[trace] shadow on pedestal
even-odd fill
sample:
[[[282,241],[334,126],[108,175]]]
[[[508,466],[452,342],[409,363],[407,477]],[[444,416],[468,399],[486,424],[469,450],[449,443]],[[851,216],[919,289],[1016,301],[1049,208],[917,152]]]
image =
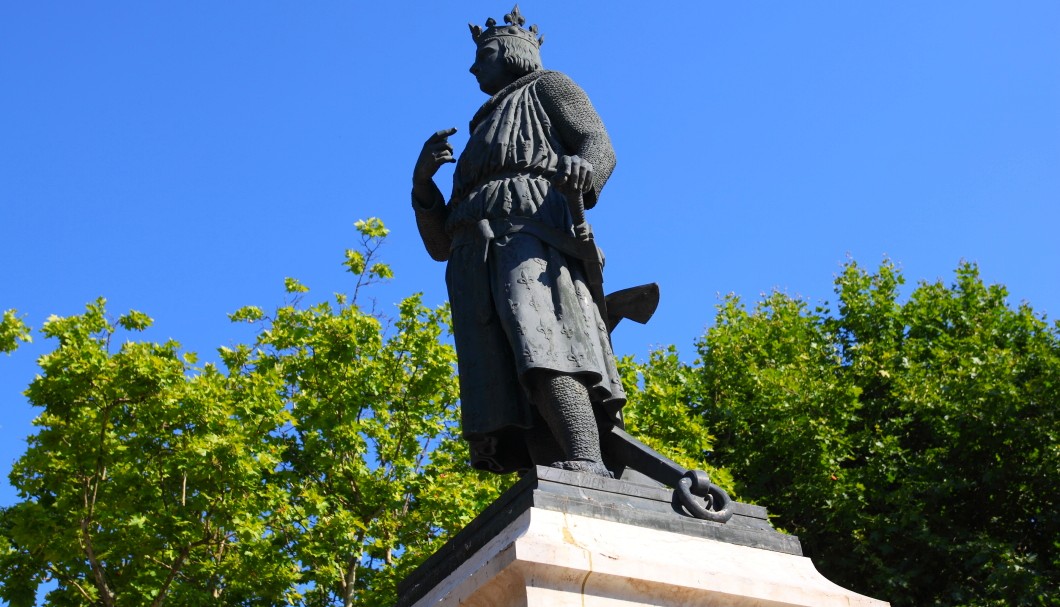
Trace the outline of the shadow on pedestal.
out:
[[[732,502],[733,516],[727,523],[719,523],[693,518],[679,511],[673,504],[673,492],[668,488],[599,477],[537,466],[488,507],[465,528],[452,538],[399,585],[397,607],[410,607],[530,508],[559,512],[613,522],[798,556],[803,554],[797,537],[779,533],[771,527],[764,507]]]

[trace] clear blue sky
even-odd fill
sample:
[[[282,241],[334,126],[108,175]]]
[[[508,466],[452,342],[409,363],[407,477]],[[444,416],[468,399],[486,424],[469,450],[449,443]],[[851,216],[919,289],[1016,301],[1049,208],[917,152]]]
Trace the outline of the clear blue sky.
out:
[[[1025,300],[1052,320],[1060,316],[1060,2],[972,2],[546,3],[526,0],[522,12],[545,33],[545,67],[566,72],[585,88],[608,126],[620,162],[591,219],[608,257],[607,279],[610,290],[656,280],[664,293],[656,318],[646,327],[624,324],[615,334],[616,351],[644,358],[652,346],[675,343],[690,360],[693,341],[712,321],[719,294],[735,292],[751,302],[775,288],[819,302],[832,297],[832,278],[849,256],[872,268],[886,256],[899,263],[910,281],[949,279],[962,258],[979,263],[985,280],[1008,285],[1013,305]],[[344,248],[355,246],[354,220],[377,215],[394,231],[383,253],[396,271],[394,283],[373,292],[382,311],[416,290],[431,304],[444,302],[443,265],[430,261],[416,235],[409,199],[411,167],[424,138],[439,128],[459,127],[453,144],[463,147],[468,119],[484,100],[468,70],[474,51],[466,25],[508,12],[504,2],[6,2],[0,6],[0,309],[17,308],[35,328],[51,314],[73,315],[98,296],[106,296],[113,316],[135,308],[156,318],[149,340],[175,339],[210,360],[217,347],[247,339],[247,329],[229,324],[225,315],[248,303],[269,309],[283,301],[283,277],[298,277],[320,298],[353,287],[340,265]],[[20,395],[35,373],[35,358],[55,346],[39,337],[0,363],[0,506],[17,500],[5,479],[37,412]],[[438,178],[445,191],[451,171]]]

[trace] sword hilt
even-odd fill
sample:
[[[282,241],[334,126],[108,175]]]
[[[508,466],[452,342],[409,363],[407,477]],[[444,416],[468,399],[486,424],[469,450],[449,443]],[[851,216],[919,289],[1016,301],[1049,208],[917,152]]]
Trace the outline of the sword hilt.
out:
[[[568,204],[576,231],[581,229],[590,234],[585,215],[584,196],[580,190],[576,190],[566,195]],[[580,238],[583,235],[577,234]]]

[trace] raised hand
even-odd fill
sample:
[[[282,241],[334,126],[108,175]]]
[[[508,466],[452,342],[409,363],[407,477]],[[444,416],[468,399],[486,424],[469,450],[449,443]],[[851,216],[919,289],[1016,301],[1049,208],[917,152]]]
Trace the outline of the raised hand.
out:
[[[429,137],[424,144],[414,169],[413,180],[414,184],[432,180],[437,171],[443,164],[456,162],[453,153],[453,147],[448,141],[448,137],[458,131],[455,127],[438,131]]]

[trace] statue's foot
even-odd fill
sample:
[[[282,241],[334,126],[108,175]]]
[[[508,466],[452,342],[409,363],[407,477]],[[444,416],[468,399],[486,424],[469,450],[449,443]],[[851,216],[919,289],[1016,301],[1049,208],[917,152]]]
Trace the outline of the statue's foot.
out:
[[[613,474],[606,468],[602,462],[596,461],[574,460],[560,461],[552,463],[550,467],[600,476],[606,478],[614,478]]]

